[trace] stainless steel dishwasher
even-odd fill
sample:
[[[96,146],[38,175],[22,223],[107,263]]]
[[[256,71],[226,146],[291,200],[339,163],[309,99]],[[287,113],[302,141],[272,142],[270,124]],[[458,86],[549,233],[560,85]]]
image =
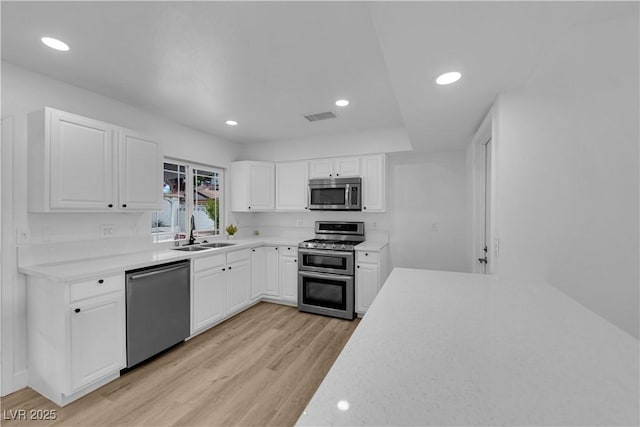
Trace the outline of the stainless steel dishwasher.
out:
[[[127,366],[129,368],[170,347],[186,339],[190,334],[190,261],[186,260],[152,267],[128,271],[126,273]]]

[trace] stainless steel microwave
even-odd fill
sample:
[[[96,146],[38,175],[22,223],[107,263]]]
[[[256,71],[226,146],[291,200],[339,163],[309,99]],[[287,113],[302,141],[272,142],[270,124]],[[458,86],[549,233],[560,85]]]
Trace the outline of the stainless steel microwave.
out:
[[[362,180],[358,177],[351,177],[353,178],[309,179],[309,190],[308,194],[309,198],[309,209],[314,210],[347,210],[360,211],[362,208]]]

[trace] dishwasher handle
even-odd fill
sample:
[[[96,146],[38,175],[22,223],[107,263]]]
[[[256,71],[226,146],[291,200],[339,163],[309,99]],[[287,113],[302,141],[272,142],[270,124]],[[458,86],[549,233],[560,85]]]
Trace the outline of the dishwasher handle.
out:
[[[128,276],[129,281],[130,280],[134,280],[138,279],[152,276],[169,272],[180,269],[187,268],[189,266],[185,264],[181,264],[183,265],[180,265],[168,268],[163,268],[155,270],[148,272],[141,273]]]

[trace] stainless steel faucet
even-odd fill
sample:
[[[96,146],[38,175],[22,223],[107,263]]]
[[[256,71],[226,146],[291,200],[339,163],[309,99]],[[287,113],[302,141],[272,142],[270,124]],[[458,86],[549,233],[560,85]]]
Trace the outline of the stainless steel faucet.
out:
[[[190,227],[190,235],[188,245],[193,245],[195,242],[194,234],[193,234],[195,227],[195,221],[193,213],[191,216]]]

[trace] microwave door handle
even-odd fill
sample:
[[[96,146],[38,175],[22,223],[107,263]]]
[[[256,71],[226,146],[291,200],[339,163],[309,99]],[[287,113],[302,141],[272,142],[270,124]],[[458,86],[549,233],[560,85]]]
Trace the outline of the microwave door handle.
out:
[[[351,185],[349,184],[345,184],[345,204],[344,202],[345,208],[349,208],[350,206],[350,189]]]

